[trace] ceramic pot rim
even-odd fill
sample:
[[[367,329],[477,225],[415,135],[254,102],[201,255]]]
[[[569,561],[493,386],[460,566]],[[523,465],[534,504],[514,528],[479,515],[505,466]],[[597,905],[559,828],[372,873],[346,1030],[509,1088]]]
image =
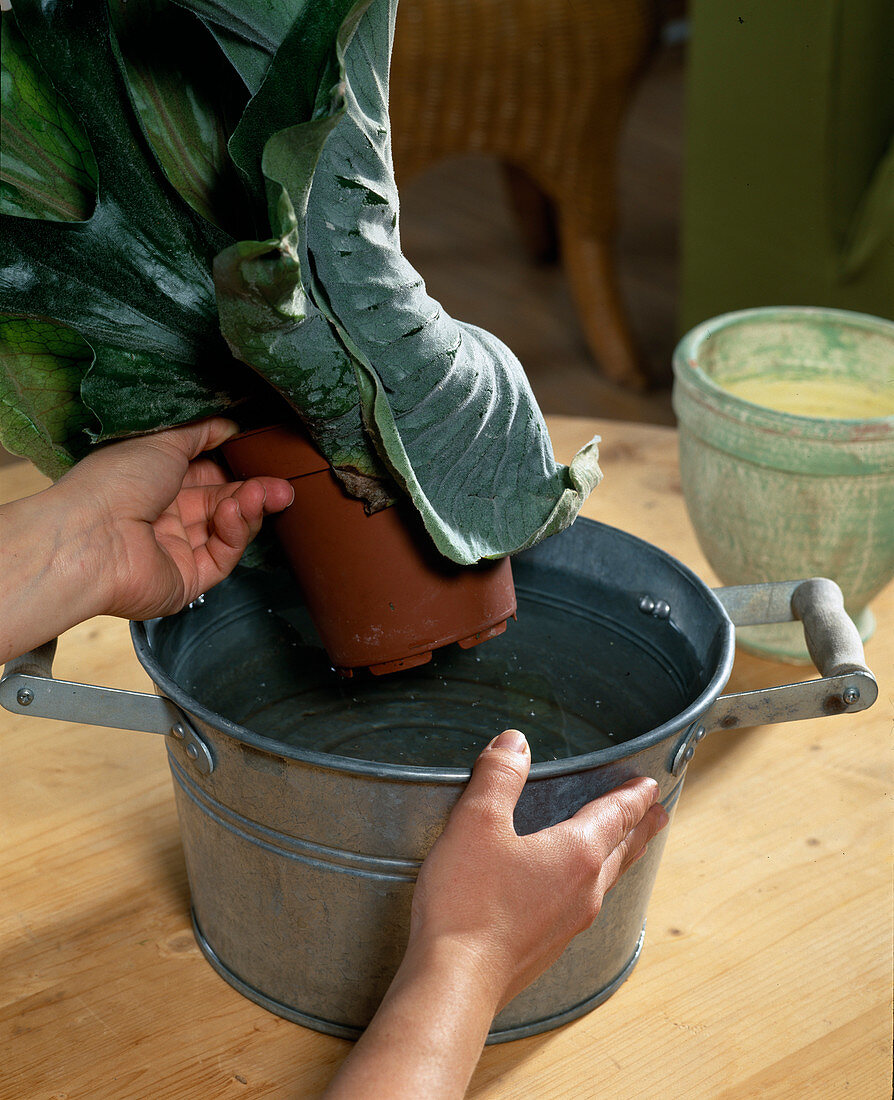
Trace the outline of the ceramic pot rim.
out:
[[[713,380],[699,364],[699,357],[706,343],[718,333],[753,321],[812,322],[817,321],[836,322],[847,328],[868,331],[890,339],[894,357],[894,322],[868,314],[840,309],[814,306],[767,306],[728,312],[702,322],[685,334],[678,343],[673,354],[674,378],[692,398],[732,420],[747,420],[751,429],[760,429],[773,434],[815,438],[828,443],[866,443],[889,440],[894,434],[894,414],[876,417],[834,418],[813,417],[769,409],[732,393]]]

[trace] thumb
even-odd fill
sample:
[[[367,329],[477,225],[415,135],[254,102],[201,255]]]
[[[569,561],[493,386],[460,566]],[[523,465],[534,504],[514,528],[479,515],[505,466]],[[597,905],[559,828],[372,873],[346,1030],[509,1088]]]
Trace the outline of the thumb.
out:
[[[511,819],[516,803],[527,778],[531,761],[530,750],[526,739],[520,731],[511,729],[505,731],[491,741],[479,756],[474,766],[471,778],[460,802],[470,805],[488,806]]]
[[[184,457],[190,462],[206,451],[213,450],[239,432],[239,428],[234,421],[221,417],[212,417],[192,422],[141,437],[144,442],[160,447],[167,448]]]

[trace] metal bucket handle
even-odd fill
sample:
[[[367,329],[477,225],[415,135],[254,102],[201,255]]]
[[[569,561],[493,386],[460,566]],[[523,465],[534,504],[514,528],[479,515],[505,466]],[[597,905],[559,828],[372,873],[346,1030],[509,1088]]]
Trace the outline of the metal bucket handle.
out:
[[[846,612],[840,587],[827,577],[806,580],[731,586],[713,590],[735,626],[766,625],[801,619],[806,645],[821,678],[755,690],[721,695],[703,715],[687,729],[672,757],[671,771],[679,776],[693,757],[696,745],[711,731],[785,722],[869,709],[879,694],[876,680],[866,664],[859,632]]]
[[[214,767],[214,758],[210,747],[193,728],[185,715],[171,700],[164,696],[60,680],[53,677],[52,667],[57,645],[57,638],[40,647],[8,662],[0,683],[0,705],[12,712],[85,724],[161,734],[179,741],[192,764],[203,774],[210,774]]]
[[[714,591],[735,627],[802,620],[808,650],[822,678],[751,691],[722,695],[687,729],[670,758],[672,774],[680,775],[694,754],[695,747],[710,731],[803,719],[866,709],[875,702],[878,692],[876,680],[866,666],[860,635],[845,611],[840,587],[829,579],[817,579],[718,588]],[[58,680],[51,675],[56,646],[56,639],[7,663],[0,685],[0,704],[9,711],[88,724],[156,733],[179,740],[196,769],[208,775],[215,763],[212,750],[190,724],[186,716],[171,700],[162,696]]]

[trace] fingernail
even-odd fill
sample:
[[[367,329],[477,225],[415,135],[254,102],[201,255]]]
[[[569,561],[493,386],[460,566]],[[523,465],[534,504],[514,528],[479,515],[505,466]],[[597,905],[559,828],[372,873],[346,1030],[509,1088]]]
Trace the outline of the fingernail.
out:
[[[527,742],[525,736],[518,730],[511,729],[503,732],[492,740],[486,747],[485,751],[496,748],[507,749],[521,754],[525,754],[527,750]]]
[[[664,828],[667,824],[669,820],[669,815],[664,806],[657,802],[654,807],[657,813],[660,823],[658,828]]]

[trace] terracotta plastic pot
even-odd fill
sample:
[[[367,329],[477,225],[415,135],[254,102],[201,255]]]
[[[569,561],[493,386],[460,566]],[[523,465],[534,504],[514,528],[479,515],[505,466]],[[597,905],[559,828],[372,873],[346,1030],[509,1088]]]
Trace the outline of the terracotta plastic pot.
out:
[[[293,505],[274,519],[275,531],[292,570],[300,584],[320,638],[334,666],[349,676],[354,668],[367,667],[377,675],[426,663],[434,649],[455,642],[465,648],[501,634],[517,608],[509,558],[465,568],[451,562],[438,553],[409,502],[401,502],[369,516],[360,502],[346,494],[327,463],[298,425],[278,425],[246,432],[221,448],[233,473],[241,478],[265,474],[287,478],[296,490]]]

